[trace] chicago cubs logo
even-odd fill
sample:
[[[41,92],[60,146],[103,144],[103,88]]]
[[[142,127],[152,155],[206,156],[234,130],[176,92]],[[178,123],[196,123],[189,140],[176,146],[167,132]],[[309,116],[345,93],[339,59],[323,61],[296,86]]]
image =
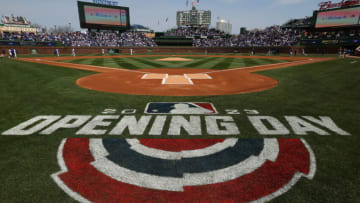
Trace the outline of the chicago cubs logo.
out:
[[[314,177],[316,166],[315,158],[311,149],[304,139],[244,139],[231,138],[227,139],[76,139],[63,139],[58,151],[58,160],[61,170],[51,176],[56,182],[68,195],[81,202],[107,202],[132,201],[136,202],[145,201],[150,202],[187,201],[224,201],[247,202],[251,201],[266,202],[288,191],[303,176],[309,179]]]

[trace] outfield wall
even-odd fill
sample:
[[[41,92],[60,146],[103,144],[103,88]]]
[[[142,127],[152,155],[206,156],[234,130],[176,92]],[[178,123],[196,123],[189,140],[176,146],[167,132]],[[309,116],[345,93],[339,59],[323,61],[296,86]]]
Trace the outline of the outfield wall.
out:
[[[206,48],[184,47],[158,47],[154,48],[133,48],[136,54],[151,53],[197,53],[201,54],[208,53],[250,53],[253,48]],[[60,54],[72,54],[72,47],[40,47],[36,46],[32,47],[28,46],[0,46],[0,55],[4,49],[8,55],[8,49],[12,48],[16,49],[18,54],[31,54],[32,50],[36,50],[38,54],[53,54],[55,49],[59,50]],[[305,48],[306,53],[316,53],[333,54],[338,53],[339,46],[309,46]],[[255,47],[254,49],[256,53],[267,53],[270,49],[279,51],[280,54],[288,54],[291,49],[296,50],[299,55],[304,47]],[[103,48],[91,47],[75,47],[76,51],[76,54],[101,54]],[[124,48],[104,47],[106,54],[109,49],[115,49],[121,54],[130,54],[130,48]]]

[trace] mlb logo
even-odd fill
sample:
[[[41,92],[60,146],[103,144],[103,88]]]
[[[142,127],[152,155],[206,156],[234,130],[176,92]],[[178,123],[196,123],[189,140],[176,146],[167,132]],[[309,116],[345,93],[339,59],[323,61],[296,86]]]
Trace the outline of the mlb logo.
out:
[[[216,114],[218,113],[212,103],[200,102],[153,102],[147,104],[145,111],[146,114],[186,114],[193,115],[212,114]]]

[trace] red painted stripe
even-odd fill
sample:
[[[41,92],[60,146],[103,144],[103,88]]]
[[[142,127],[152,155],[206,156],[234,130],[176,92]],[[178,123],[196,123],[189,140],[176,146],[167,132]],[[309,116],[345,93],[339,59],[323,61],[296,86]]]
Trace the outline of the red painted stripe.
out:
[[[140,143],[148,147],[167,151],[178,152],[186,150],[193,150],[205,148],[224,141],[226,139],[139,139]]]
[[[98,202],[141,202],[145,201],[150,202],[165,202],[170,201],[174,202],[193,201],[215,201],[244,202],[258,199],[275,192],[289,182],[297,171],[308,173],[310,164],[310,157],[309,153],[303,144],[300,139],[279,139],[280,152],[278,158],[275,163],[267,161],[263,166],[251,173],[228,182],[210,185],[186,187],[184,192],[173,192],[148,189],[143,188],[116,181],[111,178],[106,176],[95,169],[90,163],[93,159],[89,150],[87,139],[69,139],[64,147],[64,160],[69,169],[69,172],[61,175],[60,177],[67,186],[84,197],[91,201]]]

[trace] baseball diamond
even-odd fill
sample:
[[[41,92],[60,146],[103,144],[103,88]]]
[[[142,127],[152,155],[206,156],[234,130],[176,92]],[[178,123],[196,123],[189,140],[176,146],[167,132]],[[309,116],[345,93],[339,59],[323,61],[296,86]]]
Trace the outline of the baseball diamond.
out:
[[[102,74],[97,74],[78,79],[76,82],[79,86],[93,90],[116,93],[143,95],[176,96],[195,96],[236,94],[260,91],[275,87],[279,83],[276,80],[256,74],[253,72],[295,66],[323,61],[332,60],[331,58],[314,58],[274,57],[223,56],[219,55],[211,56],[202,56],[200,55],[196,57],[202,57],[209,58],[213,57],[220,58],[252,58],[286,60],[290,62],[277,63],[269,65],[263,65],[244,68],[243,67],[226,70],[190,69],[173,68],[129,70],[111,68],[67,63],[60,61],[73,59],[68,57],[54,58],[32,58],[18,59],[24,61],[59,66],[68,68],[72,68],[99,72]],[[141,55],[137,56],[132,56],[129,58],[140,57],[151,57],[155,55],[150,55],[144,56]],[[110,56],[99,56],[95,59],[108,58]],[[93,57],[79,57],[79,59],[90,59]],[[118,56],[115,58],[127,58],[130,56]],[[182,85],[192,85],[191,87]],[[184,55],[184,57],[192,55]]]
[[[0,4],[0,165],[0,202],[109,203],[266,203],[328,203],[337,202],[360,203],[360,135],[360,0],[343,0],[320,2],[299,0],[241,1],[230,0],[224,1],[154,1],[138,0],[130,1],[96,0],[64,1],[18,1],[2,0]]]

